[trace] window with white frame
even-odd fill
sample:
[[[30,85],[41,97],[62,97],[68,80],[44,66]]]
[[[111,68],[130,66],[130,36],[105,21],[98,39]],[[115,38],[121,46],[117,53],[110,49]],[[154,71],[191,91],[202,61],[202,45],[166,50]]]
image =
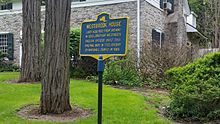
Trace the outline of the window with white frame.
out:
[[[163,44],[164,44],[164,40],[165,36],[163,32],[162,31],[157,29],[153,29],[152,32],[152,42],[153,48],[162,48]]]
[[[11,33],[3,33],[5,34],[0,34],[0,51],[4,54],[6,54],[9,60],[13,60],[13,34]]]
[[[6,43],[8,43],[7,40],[8,39],[6,34],[2,34],[1,36],[0,34],[0,50],[3,54],[7,54],[8,50],[7,52],[7,48],[8,44]]]

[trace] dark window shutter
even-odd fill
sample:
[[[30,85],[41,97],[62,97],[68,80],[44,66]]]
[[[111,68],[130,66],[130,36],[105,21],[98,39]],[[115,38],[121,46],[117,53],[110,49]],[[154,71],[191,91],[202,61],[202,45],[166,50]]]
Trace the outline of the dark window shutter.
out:
[[[165,34],[163,32],[161,35],[161,46],[163,46],[165,38]]]
[[[160,8],[163,9],[164,9],[164,3],[163,5],[164,0],[160,0]]]
[[[156,36],[156,30],[154,29],[152,29],[152,40],[154,40]]]
[[[1,10],[5,10],[5,5],[1,5]]]
[[[14,48],[13,35],[14,34],[10,33],[8,35],[7,33],[8,40],[8,44],[7,42],[8,46],[7,48],[8,50],[8,58],[9,60],[13,60],[14,58]]]

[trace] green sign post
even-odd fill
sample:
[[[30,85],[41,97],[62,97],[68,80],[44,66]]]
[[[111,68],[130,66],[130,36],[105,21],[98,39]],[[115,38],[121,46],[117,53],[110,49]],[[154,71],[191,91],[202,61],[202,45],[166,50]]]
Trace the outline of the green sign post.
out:
[[[102,83],[104,68],[104,60],[110,57],[115,56],[124,56],[127,54],[128,44],[128,19],[127,17],[123,18],[114,18],[112,19],[108,13],[101,13],[101,14],[97,16],[97,20],[84,21],[81,25],[81,34],[80,51],[80,55],[83,56],[90,56],[98,60],[98,69],[97,67],[98,75],[98,124],[102,124]]]

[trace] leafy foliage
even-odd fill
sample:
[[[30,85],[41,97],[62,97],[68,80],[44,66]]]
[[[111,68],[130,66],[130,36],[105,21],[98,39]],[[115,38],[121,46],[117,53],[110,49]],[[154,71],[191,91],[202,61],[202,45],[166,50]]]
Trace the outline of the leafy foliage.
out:
[[[80,30],[78,29],[72,29],[70,32],[70,55],[71,59],[70,72],[70,76],[73,78],[87,78],[87,76],[91,76],[96,75],[97,69],[96,71],[97,65],[97,64],[96,60],[90,57],[81,57],[79,56],[79,52],[80,34]]]
[[[0,0],[0,4],[5,3],[6,3],[10,0]]]
[[[144,84],[142,83],[135,66],[134,65],[136,64],[132,64],[128,59],[123,59],[125,60],[113,60],[108,62],[105,67],[104,76],[104,82],[107,84],[127,85],[130,86],[141,86]]]
[[[13,71],[18,71],[19,69],[19,67],[13,64],[13,62],[5,60],[4,58],[8,56],[6,55],[1,52],[0,53],[0,72],[12,71],[15,72]]]
[[[190,5],[191,10],[197,14],[197,29],[208,38],[205,43],[203,38],[200,38],[195,35],[191,35],[191,37],[195,37],[193,39],[194,42],[200,40],[198,41],[202,42],[202,45],[207,44],[207,41],[212,42],[212,47],[219,47],[219,43],[215,43],[218,42],[219,42],[219,37],[220,33],[219,32],[220,28],[218,28],[220,25],[219,17],[220,15],[220,10],[219,5],[220,7],[220,1],[218,0],[188,0]]]
[[[173,118],[189,118],[195,120],[211,119],[215,119],[220,117],[220,81],[220,53],[213,53],[215,54],[210,54],[206,56],[203,58],[199,59],[193,63],[187,65],[183,67],[175,68],[171,69],[165,73],[168,75],[171,86],[173,88],[171,94],[171,102],[169,107],[168,108],[168,114]]]

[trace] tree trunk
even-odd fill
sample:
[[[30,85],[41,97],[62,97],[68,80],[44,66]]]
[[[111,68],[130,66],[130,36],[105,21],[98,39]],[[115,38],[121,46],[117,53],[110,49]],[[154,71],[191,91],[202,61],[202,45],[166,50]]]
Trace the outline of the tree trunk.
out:
[[[215,3],[214,6],[214,10],[215,22],[215,26],[214,33],[215,39],[214,44],[215,42],[215,48],[218,48],[219,44],[218,46],[219,41],[218,37],[219,29],[219,18],[218,20],[219,16],[219,11],[218,10],[219,6],[218,8],[218,2],[220,1],[216,0],[213,2]]]
[[[202,24],[200,26],[200,30],[205,31],[206,27],[204,26],[206,26],[205,22],[206,22],[205,14],[206,10],[205,9],[204,0],[199,0],[198,4],[202,4],[200,5],[201,7],[201,11],[198,12],[200,13],[196,13],[200,16],[198,18],[200,19],[198,21]]]
[[[41,106],[40,104],[42,114],[52,113],[57,114],[62,113],[66,111],[71,110],[71,107],[69,97],[69,87],[70,83],[69,74],[69,38],[70,22],[71,0],[46,0],[46,15],[45,30],[44,59],[43,72],[41,102]]]
[[[22,0],[22,4],[23,6],[22,10],[23,18],[22,37],[22,62],[21,69],[20,82],[33,82],[40,81],[41,79],[40,55],[41,51],[40,49],[41,35],[41,0]]]

